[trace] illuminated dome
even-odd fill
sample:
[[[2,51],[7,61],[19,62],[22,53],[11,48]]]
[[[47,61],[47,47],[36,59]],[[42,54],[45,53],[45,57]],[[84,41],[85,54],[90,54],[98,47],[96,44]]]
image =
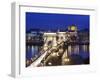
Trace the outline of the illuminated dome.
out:
[[[74,25],[68,27],[68,31],[77,31],[77,27]]]

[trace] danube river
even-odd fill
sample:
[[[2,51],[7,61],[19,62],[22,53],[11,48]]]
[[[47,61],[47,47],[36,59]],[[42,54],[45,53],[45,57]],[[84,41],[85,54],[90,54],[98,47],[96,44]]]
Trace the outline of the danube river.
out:
[[[67,52],[68,53],[63,53],[63,55],[66,54],[68,55],[69,59],[71,59],[71,62],[70,62],[72,65],[77,64],[89,64],[89,54],[90,56],[89,51],[89,45],[70,45],[66,48]],[[26,60],[37,59],[41,56],[40,50],[41,52],[40,46],[26,46]],[[53,59],[53,61],[52,64],[56,65],[54,64],[58,65],[62,65],[61,62],[62,64],[62,60],[59,59],[59,57],[57,61],[55,57],[54,59],[52,58],[49,59]],[[52,61],[52,60],[48,60],[48,61]],[[60,62],[55,62],[58,61]],[[59,64],[56,64],[57,63]]]

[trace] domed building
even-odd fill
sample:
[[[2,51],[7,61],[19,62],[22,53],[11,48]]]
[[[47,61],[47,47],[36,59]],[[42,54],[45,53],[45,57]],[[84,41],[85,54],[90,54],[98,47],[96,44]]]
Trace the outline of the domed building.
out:
[[[68,27],[68,31],[74,32],[77,31],[77,26],[73,25]]]
[[[72,25],[68,27],[68,31],[70,35],[71,41],[72,42],[77,42],[78,38],[78,31],[77,33],[78,30],[76,25]]]

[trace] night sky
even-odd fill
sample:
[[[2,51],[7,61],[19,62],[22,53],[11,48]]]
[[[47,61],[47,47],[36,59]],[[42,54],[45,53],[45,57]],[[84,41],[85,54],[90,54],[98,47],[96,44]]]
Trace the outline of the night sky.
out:
[[[89,20],[89,15],[83,15],[69,14],[60,14],[46,13],[40,13],[26,12],[26,31],[29,31],[31,29],[39,29],[47,31],[58,30],[59,29],[60,30],[64,29],[62,30],[66,30],[68,26],[75,25],[78,27],[78,30],[85,29],[89,29],[89,22],[90,18]]]

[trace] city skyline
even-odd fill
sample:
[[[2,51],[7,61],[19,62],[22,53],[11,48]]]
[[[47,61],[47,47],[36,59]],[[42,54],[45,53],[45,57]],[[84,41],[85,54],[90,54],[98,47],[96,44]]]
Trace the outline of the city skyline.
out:
[[[38,13],[30,12],[26,12],[26,31],[29,31],[31,29],[38,29],[47,31],[50,30],[50,31],[55,30],[57,31],[58,29],[61,30],[65,30],[69,27],[67,26],[76,25],[79,30],[84,29],[89,29],[90,24],[89,23],[89,18],[90,20],[89,15],[85,15],[71,14],[61,14],[47,13]]]
[[[72,65],[79,65],[86,64],[90,64],[90,60],[89,43],[90,45],[89,36],[90,16],[88,15],[70,14],[62,14],[44,13],[40,13],[26,12],[26,67],[30,66],[33,67],[52,66]]]

